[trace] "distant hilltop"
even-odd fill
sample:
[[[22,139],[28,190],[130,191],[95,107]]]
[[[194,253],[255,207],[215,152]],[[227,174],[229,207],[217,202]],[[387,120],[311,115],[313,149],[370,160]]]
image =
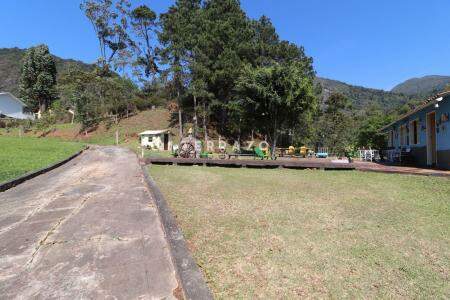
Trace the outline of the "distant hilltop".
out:
[[[0,48],[0,91],[5,92],[10,92],[17,95],[22,61],[23,57],[25,53],[26,49],[14,48]],[[56,63],[58,74],[62,73],[70,67],[75,65],[84,70],[88,70],[93,68],[93,64],[87,64],[83,62],[71,59],[65,59],[55,56],[54,56]]]
[[[415,96],[427,97],[431,95],[431,94],[435,94],[445,89],[446,85],[450,85],[450,76],[432,75],[422,77],[410,79],[396,86],[392,90],[392,92]]]

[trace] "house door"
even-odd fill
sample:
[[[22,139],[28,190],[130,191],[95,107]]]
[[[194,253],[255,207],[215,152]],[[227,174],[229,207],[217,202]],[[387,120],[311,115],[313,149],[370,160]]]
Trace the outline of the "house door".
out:
[[[430,112],[432,113],[427,114],[427,122],[426,120],[427,128],[427,164],[431,166],[432,165],[436,165],[437,161],[436,144],[436,127],[435,112]]]
[[[164,150],[168,150],[169,135],[168,134],[164,134]]]

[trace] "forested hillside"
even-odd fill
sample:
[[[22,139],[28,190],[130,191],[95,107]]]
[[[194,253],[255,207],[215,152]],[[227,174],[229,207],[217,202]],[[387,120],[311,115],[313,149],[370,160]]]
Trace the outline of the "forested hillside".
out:
[[[350,85],[339,81],[318,77],[315,80],[322,85],[324,99],[333,93],[340,93],[348,97],[352,104],[354,109],[362,110],[370,105],[375,105],[380,107],[387,111],[391,110],[410,101],[414,97],[410,95],[404,95],[399,93],[395,93],[382,90],[374,89]]]
[[[26,49],[14,48],[0,48],[0,91],[4,91],[11,92],[17,95],[21,68],[22,64],[22,60],[25,54]],[[78,61],[71,59],[63,59],[59,57],[54,56],[58,73],[61,74],[71,66],[76,66],[80,68],[85,71],[92,70],[94,66]]]
[[[323,89],[324,101],[332,92],[338,92],[343,94],[350,99],[354,108],[360,110],[366,107],[370,104],[374,104],[389,110],[404,104],[414,98],[423,98],[432,91],[445,88],[445,82],[450,83],[450,77],[442,76],[430,76],[428,80],[412,79],[399,85],[391,92],[351,85],[340,81],[319,77],[316,78],[316,82],[320,83]],[[20,75],[21,63],[26,50],[17,48],[0,48],[0,91],[8,91],[16,94],[18,91],[18,84]],[[57,67],[58,74],[61,74],[71,66],[76,66],[86,71],[93,69],[93,65],[88,64],[72,59],[63,59],[54,55]],[[412,86],[416,81],[420,81],[417,87]],[[435,89],[430,89],[431,85]],[[415,93],[412,92],[414,87]],[[403,92],[407,96],[402,95]]]
[[[443,90],[450,84],[450,76],[431,75],[418,78],[413,78],[406,81],[396,86],[392,90],[392,92],[405,94],[422,98],[426,98]]]

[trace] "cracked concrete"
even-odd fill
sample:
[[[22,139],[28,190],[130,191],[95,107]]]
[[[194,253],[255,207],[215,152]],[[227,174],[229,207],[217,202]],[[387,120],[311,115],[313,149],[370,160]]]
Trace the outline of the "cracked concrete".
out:
[[[0,194],[0,298],[75,299],[109,298],[114,299],[173,299],[178,285],[168,245],[153,200],[143,181],[143,176],[136,157],[131,151],[116,147],[94,147],[68,163],[46,174],[39,176],[12,189]]]

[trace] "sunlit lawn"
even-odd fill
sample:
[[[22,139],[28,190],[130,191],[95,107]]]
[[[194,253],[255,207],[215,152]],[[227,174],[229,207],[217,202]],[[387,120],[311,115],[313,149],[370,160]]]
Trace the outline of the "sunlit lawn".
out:
[[[0,137],[0,182],[9,180],[31,171],[39,169],[66,158],[75,153],[83,148],[83,144],[74,142],[65,142],[55,139],[23,137],[4,137]]]
[[[263,298],[267,299],[303,297],[324,298],[446,298],[450,297],[450,179],[344,171],[275,170],[161,166],[150,166],[150,173],[157,182],[177,218],[195,258],[204,273],[208,284],[217,298]]]

